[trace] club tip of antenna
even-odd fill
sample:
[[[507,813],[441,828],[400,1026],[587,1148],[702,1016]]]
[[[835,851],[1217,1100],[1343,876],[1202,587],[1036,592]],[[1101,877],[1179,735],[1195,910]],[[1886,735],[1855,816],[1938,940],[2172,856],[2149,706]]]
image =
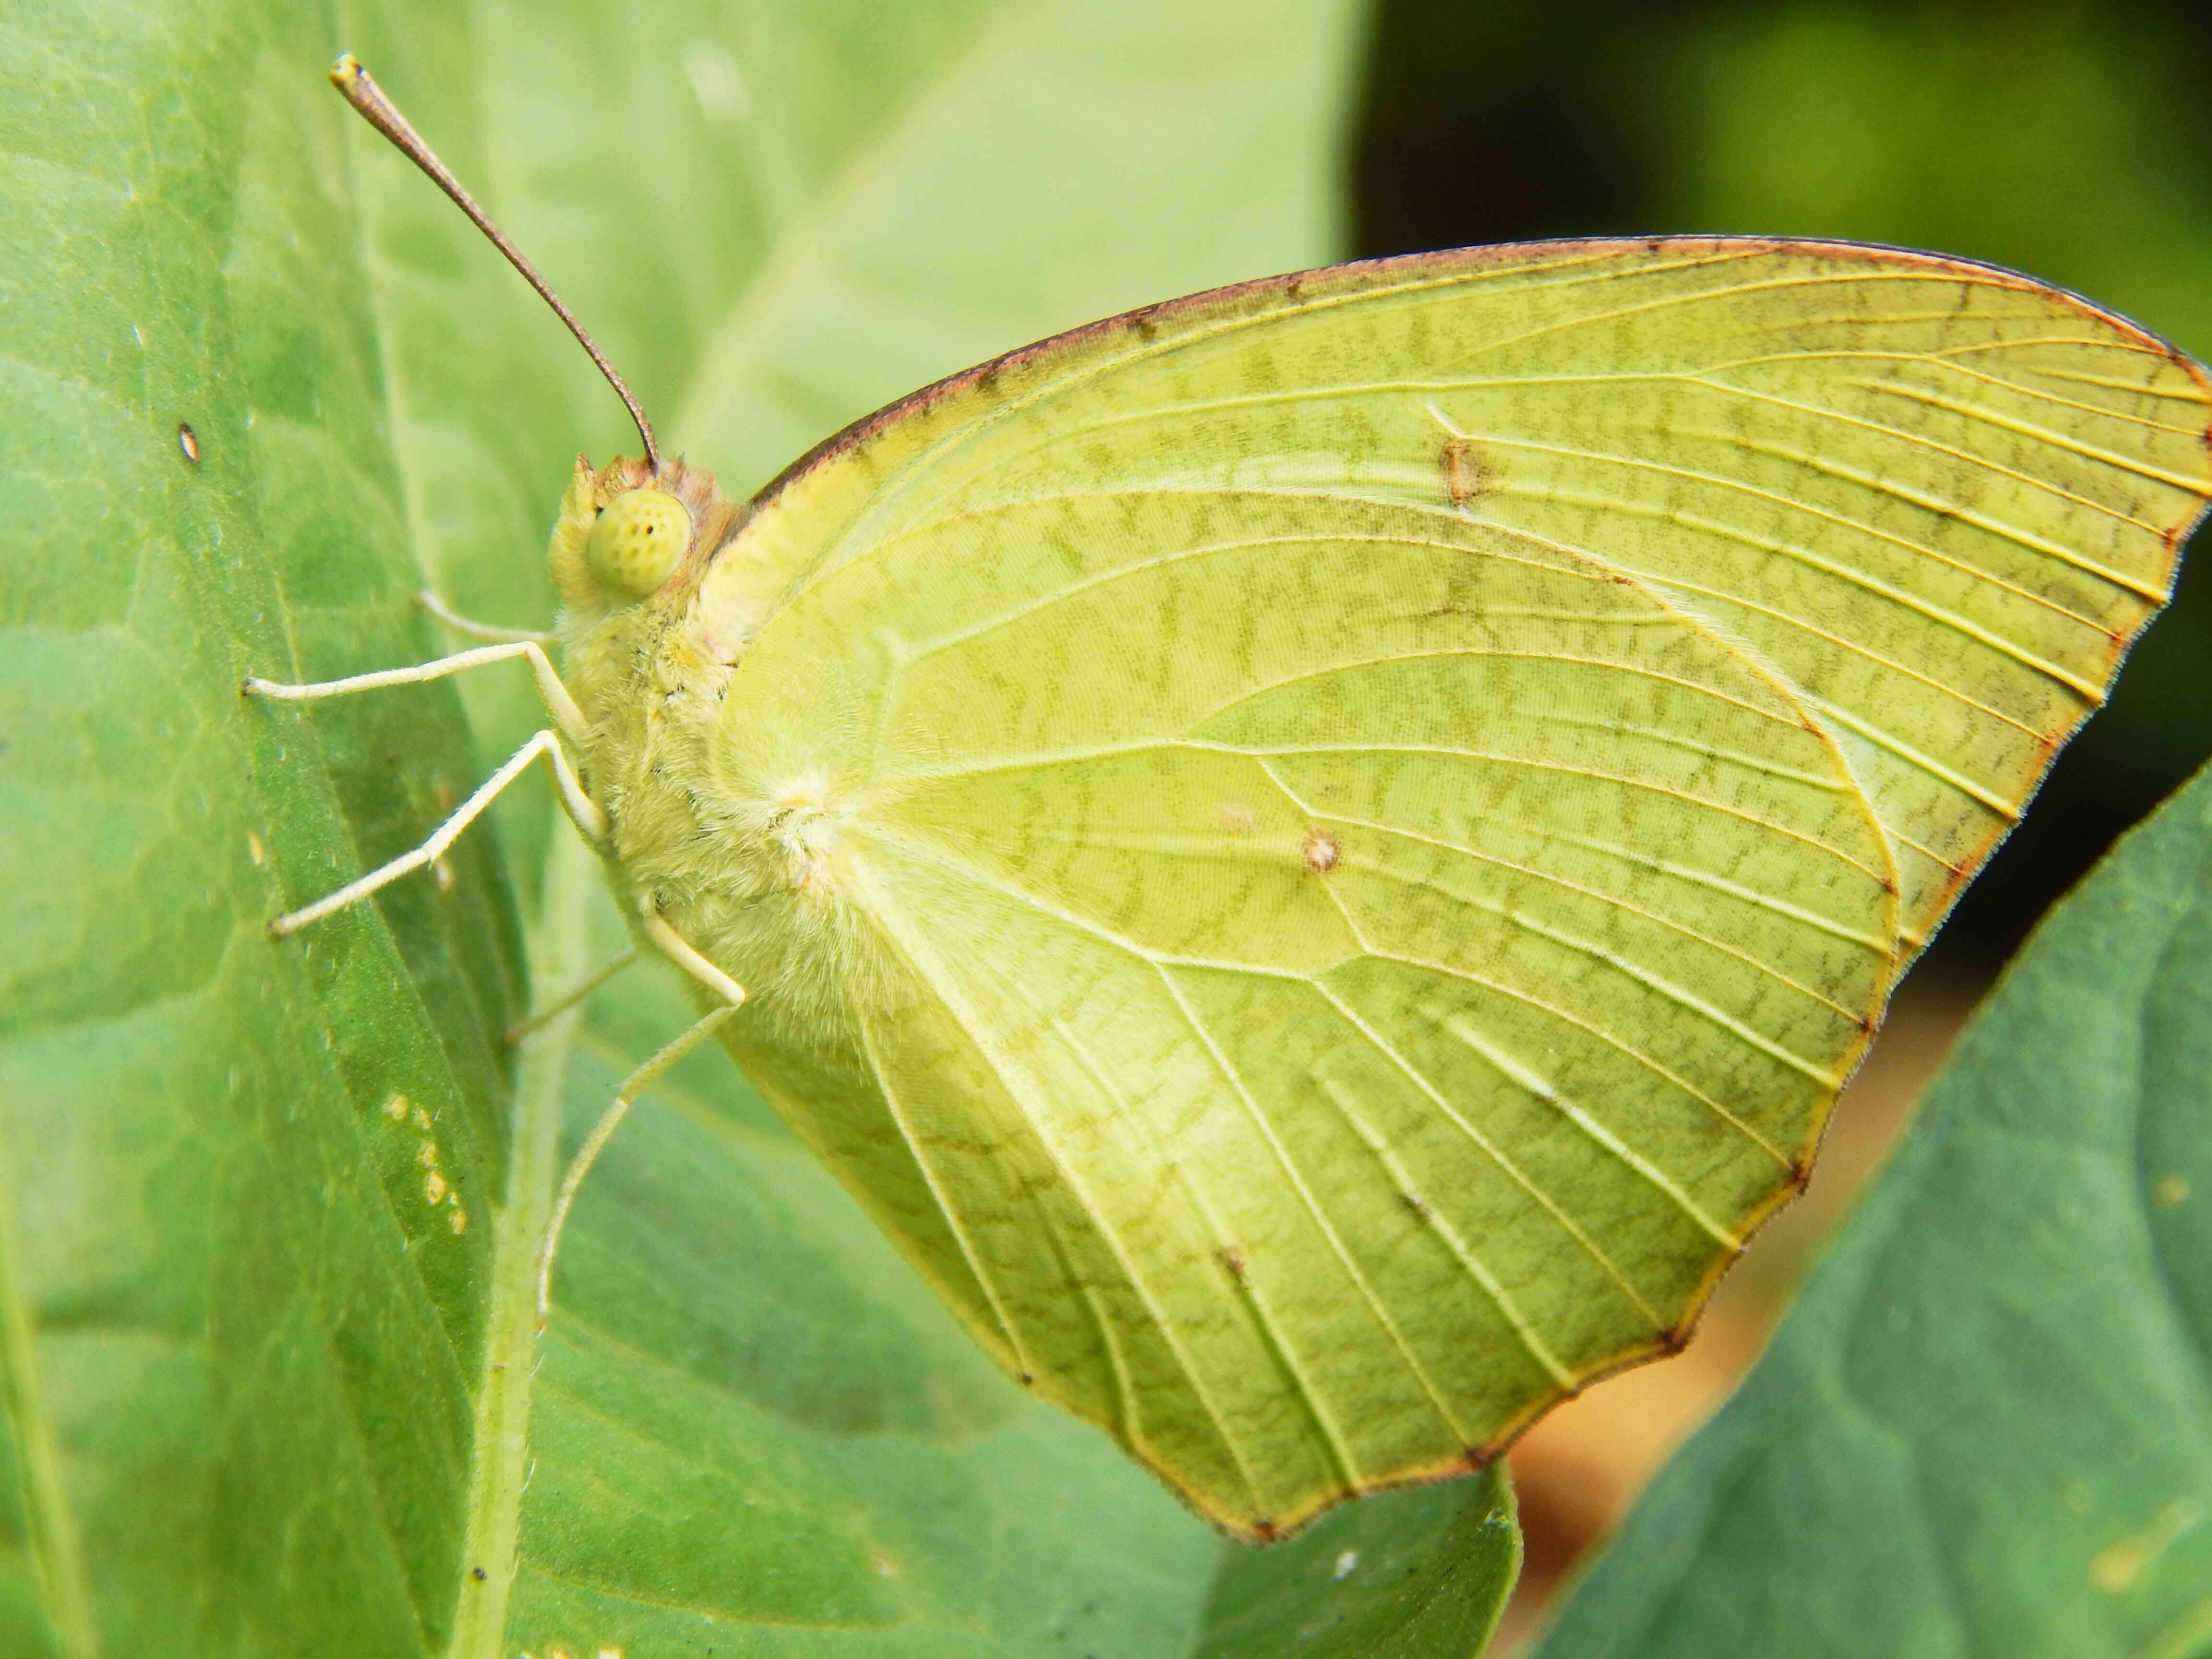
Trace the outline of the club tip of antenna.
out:
[[[343,91],[349,90],[364,72],[358,58],[349,52],[341,54],[333,63],[328,72],[328,77],[332,84]]]

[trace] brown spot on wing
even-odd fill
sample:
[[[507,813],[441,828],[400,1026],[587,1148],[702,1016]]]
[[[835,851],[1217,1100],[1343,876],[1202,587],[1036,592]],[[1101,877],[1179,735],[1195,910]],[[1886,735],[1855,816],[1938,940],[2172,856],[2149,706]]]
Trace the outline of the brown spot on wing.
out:
[[[1442,447],[1442,461],[1447,495],[1455,505],[1463,505],[1480,493],[1482,486],[1481,477],[1474,459],[1474,446],[1468,439],[1455,437],[1446,441]]]
[[[1316,827],[1309,830],[1302,848],[1302,856],[1307,870],[1317,874],[1326,873],[1336,866],[1341,856],[1340,842],[1333,835]]]

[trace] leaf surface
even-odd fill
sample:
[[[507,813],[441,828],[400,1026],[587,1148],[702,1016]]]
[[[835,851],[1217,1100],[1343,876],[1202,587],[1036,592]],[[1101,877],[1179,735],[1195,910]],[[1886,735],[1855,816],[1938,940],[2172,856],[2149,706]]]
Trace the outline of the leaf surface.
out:
[[[992,6],[661,6],[648,32],[616,5],[312,8],[92,3],[15,7],[0,110],[0,458],[12,504],[0,533],[0,1651],[47,1655],[572,1650],[1035,1654],[1062,1633],[1100,1655],[1172,1653],[1193,1638],[1225,1547],[1105,1443],[1006,1385],[716,1057],[688,1068],[639,1112],[579,1206],[555,1325],[532,1376],[527,1259],[563,1146],[686,1014],[648,972],[526,1054],[511,1087],[499,1030],[528,1000],[509,850],[541,987],[591,966],[596,882],[529,788],[427,877],[280,948],[262,921],[409,845],[541,720],[518,675],[273,713],[236,696],[246,672],[319,676],[422,659],[447,647],[408,601],[426,576],[470,613],[526,626],[550,619],[543,540],[573,453],[621,446],[620,414],[559,330],[420,179],[373,146],[322,81],[337,50],[356,49],[594,325],[679,444],[738,483],[883,398],[1012,341],[1153,296],[1326,255],[1334,238],[1334,155],[1348,58],[1349,8]]]
[[[2124,841],[2045,921],[1992,994],[1927,1096],[1912,1133],[1807,1285],[1765,1357],[1736,1396],[1662,1474],[1559,1617],[1542,1659],[1665,1659],[1723,1653],[2067,1656],[2067,1659],[2198,1659],[2212,1644],[2212,775],[2201,775]]]
[[[1402,1659],[1419,1655],[1477,1656],[1498,1622],[1518,1568],[1521,1547],[1510,1485],[1501,1462],[1470,1482],[1390,1493],[1333,1513],[1290,1542],[1268,1550],[1234,1552],[1217,1576],[1191,1659],[1265,1659],[1288,1653],[1319,1659]]]

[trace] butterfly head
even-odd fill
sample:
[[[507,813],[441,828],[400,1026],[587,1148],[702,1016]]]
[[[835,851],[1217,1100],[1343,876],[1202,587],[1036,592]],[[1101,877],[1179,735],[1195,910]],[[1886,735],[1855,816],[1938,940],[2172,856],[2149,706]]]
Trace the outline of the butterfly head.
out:
[[[739,508],[720,494],[709,472],[676,461],[654,468],[643,461],[620,457],[598,470],[580,455],[562,504],[550,548],[551,573],[571,617],[592,621],[689,590],[708,557],[726,540],[738,521]]]

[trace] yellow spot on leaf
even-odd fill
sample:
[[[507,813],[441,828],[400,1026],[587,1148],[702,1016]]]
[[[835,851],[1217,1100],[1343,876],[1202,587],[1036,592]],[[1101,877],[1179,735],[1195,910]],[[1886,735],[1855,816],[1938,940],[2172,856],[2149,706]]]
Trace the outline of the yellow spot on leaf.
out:
[[[2170,1175],[2159,1179],[2153,1188],[2155,1200],[2161,1206],[2172,1207],[2180,1205],[2187,1200],[2190,1194],[2190,1184],[2185,1177]]]
[[[248,830],[246,836],[249,855],[253,864],[258,867],[266,866],[266,845],[256,831]]]
[[[404,1121],[409,1110],[410,1103],[404,1094],[395,1094],[385,1109],[386,1114],[395,1122]]]
[[[424,1188],[428,1202],[434,1206],[439,1204],[444,1198],[447,1190],[447,1183],[441,1173],[433,1169],[425,1178]]]
[[[2091,1582],[2099,1589],[2112,1595],[2128,1590],[2172,1543],[2199,1523],[2203,1517],[2202,1506],[2193,1499],[2180,1497],[2167,1504],[2137,1534],[2109,1546],[2093,1557],[2089,1569]]]
[[[1325,873],[1335,866],[1340,857],[1340,844],[1334,836],[1316,827],[1309,831],[1303,846],[1302,855],[1307,869],[1316,873]]]
[[[468,1217],[465,1211],[459,1209],[453,1209],[449,1218],[449,1224],[452,1232],[456,1236],[461,1235],[465,1231],[468,1223]]]

